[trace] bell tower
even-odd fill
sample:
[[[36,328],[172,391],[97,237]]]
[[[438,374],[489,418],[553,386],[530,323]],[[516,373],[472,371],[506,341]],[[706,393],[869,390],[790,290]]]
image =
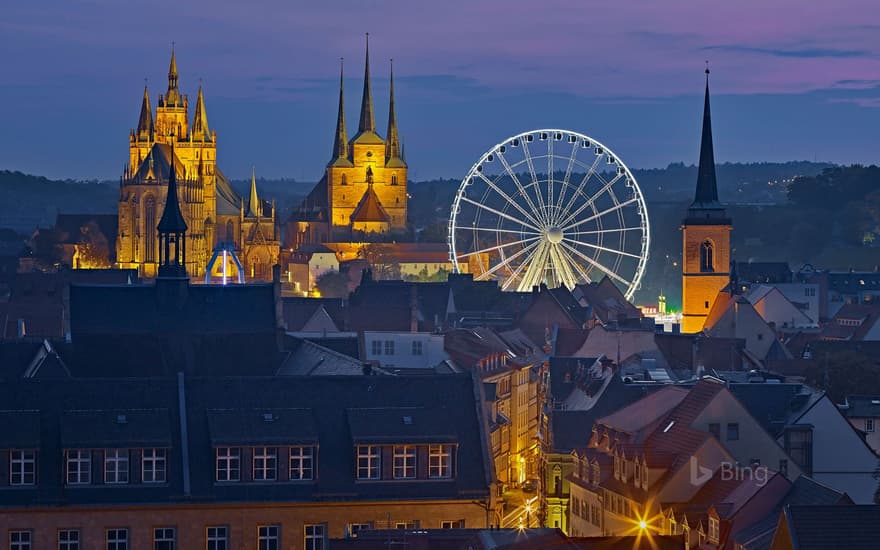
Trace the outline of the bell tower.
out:
[[[697,182],[694,200],[689,207],[681,227],[683,239],[682,272],[682,333],[695,333],[701,331],[717,295],[730,281],[730,235],[732,223],[718,197],[711,126],[709,86],[709,70],[707,66],[701,147]]]

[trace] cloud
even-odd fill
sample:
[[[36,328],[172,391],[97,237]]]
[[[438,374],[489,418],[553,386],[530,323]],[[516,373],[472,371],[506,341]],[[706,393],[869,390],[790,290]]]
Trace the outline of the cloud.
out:
[[[796,58],[861,58],[872,57],[872,53],[866,50],[821,48],[810,48],[790,49],[780,48],[758,47],[731,44],[733,45],[720,45],[706,46],[700,49],[704,51],[717,51],[737,53],[752,53],[777,57]]]

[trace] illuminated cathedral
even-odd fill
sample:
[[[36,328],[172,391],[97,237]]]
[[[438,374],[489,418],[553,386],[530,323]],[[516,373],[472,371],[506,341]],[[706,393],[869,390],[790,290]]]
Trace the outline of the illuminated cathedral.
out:
[[[272,266],[278,263],[280,247],[274,204],[258,197],[255,176],[252,176],[249,197],[240,196],[217,166],[217,133],[209,127],[203,92],[200,84],[193,116],[190,120],[188,97],[179,91],[176,55],[172,49],[167,91],[159,97],[154,119],[148,90],[145,86],[137,128],[131,131],[129,140],[130,158],[121,178],[118,212],[117,265],[121,268],[136,268],[143,277],[156,277],[159,270],[159,214],[164,211],[172,163],[174,167],[180,211],[188,230],[185,236],[186,272],[190,277],[205,277],[208,261],[216,250],[227,250],[241,261],[227,266],[215,265],[213,271],[227,273],[242,268],[246,280],[272,280]]]
[[[369,46],[367,42],[362,99],[357,133],[349,141],[345,117],[343,75],[340,69],[340,79],[338,113],[332,153],[323,176],[287,223],[286,246],[295,249],[304,244],[340,240],[370,240],[372,236],[405,231],[407,226],[407,166],[402,150],[395,112],[393,70],[390,79],[389,116],[385,138],[378,134],[374,115],[370,81]]]

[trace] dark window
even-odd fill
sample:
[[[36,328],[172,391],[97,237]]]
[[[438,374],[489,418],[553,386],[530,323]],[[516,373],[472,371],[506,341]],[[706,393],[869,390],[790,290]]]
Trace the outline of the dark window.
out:
[[[206,550],[228,550],[228,530],[226,526],[211,526],[206,528]]]
[[[258,550],[279,550],[280,543],[279,539],[280,527],[276,525],[271,525],[267,526],[258,526]]]
[[[145,262],[156,262],[156,251],[158,235],[157,231],[156,208],[156,201],[153,195],[147,195],[144,201],[144,224],[145,248],[144,252]]]
[[[700,272],[714,272],[714,247],[710,240],[706,240],[701,244],[700,251]]]
[[[174,528],[156,528],[154,531],[154,550],[174,550],[176,537]]]
[[[128,550],[128,529],[107,529],[106,534],[107,550]]]
[[[718,440],[720,441],[720,424],[718,423],[710,423],[708,429],[711,434]]]
[[[785,476],[789,475],[788,474],[788,463],[787,459],[780,459],[779,462],[779,472]]]
[[[810,428],[803,429],[795,428],[786,431],[785,436],[785,449],[788,455],[804,470],[804,474],[808,476],[812,476],[812,432]]]
[[[31,550],[33,537],[32,531],[28,530],[16,530],[9,532],[9,546],[10,550]]]
[[[222,447],[216,449],[216,481],[220,482],[227,481],[240,481],[240,470],[241,448],[234,448]]]
[[[10,485],[35,485],[35,480],[36,452],[32,450],[13,450],[10,454]]]
[[[308,446],[289,447],[289,480],[309,480],[314,479],[314,447]]]
[[[234,225],[232,220],[228,220],[226,226],[226,233],[225,242],[230,245],[234,247],[235,246],[234,231]]]
[[[727,423],[727,441],[734,441],[739,439],[739,427],[738,423]]]
[[[73,529],[58,530],[58,550],[80,550],[80,534],[79,530]]]

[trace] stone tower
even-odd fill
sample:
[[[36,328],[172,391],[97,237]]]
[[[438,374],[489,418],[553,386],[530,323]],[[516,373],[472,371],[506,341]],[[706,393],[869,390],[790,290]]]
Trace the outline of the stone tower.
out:
[[[683,239],[682,274],[682,333],[694,333],[702,331],[707,316],[718,294],[729,282],[730,250],[730,235],[732,223],[718,197],[711,127],[709,87],[708,82],[709,71],[707,67],[701,147],[698,176],[694,200],[688,209],[681,227]]]

